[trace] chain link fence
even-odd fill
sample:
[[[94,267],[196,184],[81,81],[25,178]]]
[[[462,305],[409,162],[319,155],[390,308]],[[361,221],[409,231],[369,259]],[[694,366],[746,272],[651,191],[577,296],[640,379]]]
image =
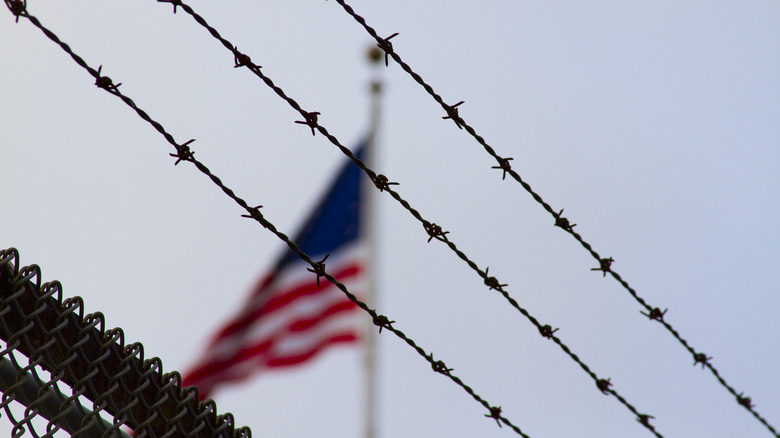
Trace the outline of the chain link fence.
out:
[[[41,270],[36,264],[20,268],[18,250],[12,248],[0,251],[0,380],[0,415],[12,424],[11,437],[33,436],[38,437],[64,436],[85,437],[252,437],[248,427],[236,428],[231,414],[217,415],[216,404],[211,400],[200,402],[196,387],[182,388],[179,372],[164,373],[160,358],[144,359],[143,345],[139,343],[126,344],[121,328],[106,329],[104,317],[101,313],[84,314],[83,302],[80,297],[64,298],[60,282],[41,283]]]

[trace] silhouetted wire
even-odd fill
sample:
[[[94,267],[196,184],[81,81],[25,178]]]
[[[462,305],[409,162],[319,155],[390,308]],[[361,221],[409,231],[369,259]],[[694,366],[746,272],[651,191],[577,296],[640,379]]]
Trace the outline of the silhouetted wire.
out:
[[[386,38],[381,38],[374,29],[343,0],[335,0],[352,17],[377,41],[377,45],[385,52],[385,61],[387,66],[389,55],[405,71],[432,96],[435,101],[440,104],[448,115],[442,118],[453,120],[457,127],[465,130],[476,139],[479,144],[497,161],[497,166],[492,167],[503,172],[503,179],[509,174],[549,213],[555,218],[555,224],[571,234],[603,267],[606,261],[612,262],[612,258],[603,258],[576,232],[571,228],[575,225],[569,225],[567,219],[562,216],[563,208],[558,213],[526,182],[521,177],[516,171],[512,170],[509,161],[514,159],[499,156],[495,151],[459,114],[457,107],[461,105],[463,101],[453,105],[446,104],[440,95],[394,51],[392,44],[389,40],[399,34],[395,33]],[[722,377],[714,366],[709,361],[701,362],[702,353],[697,353],[672,325],[662,319],[652,318],[659,321],[694,357],[694,365],[700,363],[711,371],[721,385],[736,397],[738,403],[744,407],[776,436],[780,436],[776,429],[754,409],[750,399],[737,391]],[[618,274],[607,265],[607,269],[597,268],[592,269],[610,273],[648,313],[659,312],[660,308],[651,306]]]
[[[260,207],[250,207],[248,203],[227,186],[201,162],[197,160],[189,146],[194,140],[190,140],[182,144],[178,144],[159,122],[154,120],[128,97],[121,93],[118,88],[121,84],[114,84],[110,78],[100,75],[103,66],[97,70],[91,67],[66,44],[59,39],[55,34],[41,24],[39,20],[25,11],[14,15],[26,17],[47,36],[73,58],[75,62],[89,72],[96,80],[96,85],[119,98],[136,112],[144,120],[151,124],[176,150],[176,154],[169,154],[177,159],[176,164],[183,161],[192,162],[199,171],[207,176],[230,198],[249,213],[242,216],[254,219],[284,242],[306,262],[312,267],[311,271],[319,277],[324,277],[341,290],[348,298],[372,317],[373,323],[383,329],[390,331],[404,341],[431,364],[433,370],[448,377],[486,408],[490,411],[486,416],[506,425],[523,437],[529,438],[522,430],[501,414],[501,408],[491,405],[458,377],[452,373],[452,369],[446,367],[443,361],[434,359],[432,354],[429,354],[414,341],[400,330],[391,326],[394,322],[370,308],[347,289],[345,285],[335,279],[332,275],[325,271],[324,261],[315,262],[284,234],[280,231],[259,212]]]
[[[174,14],[179,6],[191,16],[228,50],[233,54],[236,68],[245,67],[257,76],[279,96],[303,116],[304,120],[294,122],[309,126],[313,135],[317,131],[324,135],[370,177],[380,191],[386,191],[417,219],[421,222],[429,236],[429,242],[434,238],[445,243],[463,260],[482,277],[486,286],[501,293],[510,304],[523,315],[546,337],[552,340],[593,379],[599,389],[606,394],[612,394],[637,417],[638,421],[656,435],[661,436],[648,421],[649,416],[638,412],[636,408],[622,396],[612,389],[606,390],[604,386],[605,382],[611,385],[608,379],[601,379],[575,354],[558,337],[544,335],[544,331],[547,325],[543,325],[526,310],[519,305],[504,289],[507,284],[501,284],[496,277],[488,275],[488,269],[483,271],[445,235],[450,233],[443,231],[440,226],[423,218],[420,213],[389,186],[399,184],[388,180],[386,176],[377,173],[368,167],[360,160],[333,135],[328,132],[318,121],[319,112],[308,112],[302,109],[299,103],[290,97],[266,75],[261,71],[261,67],[252,62],[251,57],[239,51],[235,45],[224,37],[191,7],[180,0],[156,0],[165,3],[172,3],[174,7]]]

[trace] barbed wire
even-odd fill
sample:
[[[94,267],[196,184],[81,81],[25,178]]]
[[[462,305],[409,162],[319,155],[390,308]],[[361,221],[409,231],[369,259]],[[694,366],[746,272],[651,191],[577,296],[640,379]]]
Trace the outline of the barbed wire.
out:
[[[693,355],[695,365],[700,363],[711,371],[721,385],[736,397],[738,404],[746,408],[751,414],[774,434],[780,437],[780,433],[754,409],[750,398],[739,393],[723,378],[704,353],[698,352],[686,341],[672,325],[663,320],[662,316],[666,311],[661,312],[659,308],[650,305],[616,272],[611,269],[612,258],[603,258],[572,228],[577,224],[570,224],[568,219],[562,216],[563,208],[558,213],[515,171],[510,166],[511,157],[501,157],[459,114],[458,107],[466,102],[461,101],[453,105],[448,105],[438,93],[394,51],[393,46],[390,40],[400,34],[395,33],[386,38],[380,37],[376,30],[369,25],[363,17],[356,13],[352,7],[343,0],[335,0],[351,16],[377,41],[377,46],[385,52],[385,65],[389,66],[389,56],[420,85],[436,102],[440,104],[447,114],[441,119],[451,119],[459,129],[464,129],[482,145],[486,152],[496,159],[497,165],[490,168],[502,170],[502,180],[506,179],[507,173],[511,176],[556,220],[554,225],[563,229],[574,237],[599,263],[599,267],[590,269],[611,274],[648,313],[640,312],[648,316],[652,314],[660,314],[661,318],[653,317],[649,318],[657,320]]]
[[[355,161],[374,181],[380,191],[388,191],[420,220],[430,236],[429,241],[434,237],[445,242],[465,261],[482,276],[489,289],[497,289],[519,311],[531,321],[542,334],[548,326],[543,326],[503,290],[506,285],[501,283],[494,277],[488,275],[488,269],[483,271],[450,241],[445,236],[450,232],[443,232],[439,226],[426,220],[394,191],[388,187],[397,183],[389,182],[384,175],[378,175],[369,169],[323,127],[317,124],[318,112],[306,112],[267,77],[260,72],[260,66],[253,64],[248,56],[239,52],[236,47],[220,36],[216,29],[210,26],[188,6],[179,1],[157,0],[174,4],[174,13],[177,6],[181,6],[201,24],[205,26],[213,36],[219,40],[234,53],[236,67],[246,66],[265,81],[274,90],[304,116],[305,120],[295,122],[310,126],[313,134],[316,128],[338,146],[344,153]],[[647,421],[651,416],[639,413],[635,407],[613,389],[606,390],[611,384],[608,379],[601,379],[566,346],[559,338],[552,336],[545,336],[554,340],[596,383],[597,387],[607,394],[612,394],[633,413],[637,416],[638,421],[656,435],[661,437]],[[100,75],[102,66],[96,71],[81,63],[96,79],[96,85],[118,96],[135,110],[143,118],[148,121],[165,136],[162,126],[152,120],[129,99],[117,91],[120,84],[114,85],[110,78]],[[204,171],[199,162],[194,161],[189,145],[194,139],[179,146],[170,139],[168,140],[177,147],[177,154],[170,154],[177,158],[176,165],[181,161],[193,161],[200,170]],[[205,172],[227,195],[232,197],[232,191],[228,190],[211,172]],[[316,266],[323,262],[307,260],[313,267],[312,272],[319,273]],[[80,58],[70,52],[68,53],[79,63]],[[55,35],[46,34],[51,38]],[[246,204],[241,206],[247,208]]]
[[[445,243],[464,261],[483,278],[485,285],[491,290],[496,290],[517,310],[523,315],[547,338],[551,339],[593,379],[599,389],[606,394],[612,394],[637,417],[638,421],[656,435],[661,436],[648,421],[648,415],[639,413],[637,409],[622,396],[613,389],[606,390],[611,384],[608,379],[601,379],[575,354],[558,338],[552,335],[545,335],[547,330],[552,330],[549,325],[543,325],[526,310],[519,305],[504,289],[508,284],[503,284],[495,277],[488,274],[489,268],[483,270],[462,251],[446,236],[450,231],[443,231],[440,226],[423,218],[417,209],[413,207],[394,190],[389,187],[400,183],[390,182],[385,175],[378,174],[359,159],[322,125],[318,121],[319,112],[307,112],[280,87],[261,71],[262,67],[253,63],[250,56],[239,51],[236,45],[225,38],[199,14],[181,0],[156,0],[159,2],[172,4],[174,14],[179,6],[204,28],[228,50],[234,55],[235,68],[246,67],[257,76],[279,96],[304,117],[304,121],[295,121],[295,123],[306,125],[311,129],[313,136],[317,130],[337,147],[370,177],[380,192],[387,192],[395,199],[421,223],[429,237],[428,242],[435,239]],[[462,102],[454,105],[456,117],[457,108]],[[503,161],[507,164],[510,158]],[[384,40],[393,38],[395,34]]]
[[[529,438],[521,429],[501,414],[502,408],[489,403],[461,379],[452,373],[453,369],[447,367],[443,361],[434,359],[433,354],[427,352],[402,331],[392,326],[395,322],[390,320],[387,316],[379,314],[349,291],[346,286],[325,270],[325,260],[314,261],[293,242],[287,235],[280,231],[260,213],[261,206],[252,207],[225,184],[201,162],[194,157],[194,153],[189,146],[195,139],[190,140],[181,144],[177,143],[173,137],[163,126],[135,104],[133,100],[121,93],[118,88],[122,83],[116,84],[107,76],[101,76],[102,65],[96,70],[90,66],[65,43],[37,19],[26,11],[26,4],[19,0],[5,0],[17,18],[22,17],[26,18],[49,38],[58,45],[80,66],[89,72],[96,80],[95,85],[107,92],[118,97],[129,106],[144,120],[152,125],[175,148],[176,153],[168,154],[176,159],[174,166],[184,161],[192,163],[199,171],[205,175],[229,197],[248,213],[244,217],[253,219],[280,239],[303,260],[311,266],[309,271],[328,280],[341,290],[351,301],[370,315],[374,324],[378,326],[380,332],[384,329],[392,332],[405,342],[430,363],[433,371],[444,375],[461,387],[474,399],[488,409],[486,416],[495,419],[499,425],[504,424],[523,437]],[[184,6],[179,2],[174,0],[174,6]],[[16,10],[9,4],[13,4]],[[247,58],[244,62],[250,62]]]

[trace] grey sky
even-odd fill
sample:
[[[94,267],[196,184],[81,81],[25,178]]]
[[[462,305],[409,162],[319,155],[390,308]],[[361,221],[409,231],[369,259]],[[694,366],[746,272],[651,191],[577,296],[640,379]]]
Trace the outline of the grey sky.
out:
[[[780,3],[775,1],[539,2],[395,1],[352,4],[382,36],[399,32],[393,48],[451,104],[464,100],[459,113],[557,210],[563,208],[578,230],[651,305],[669,309],[666,317],[694,347],[708,354],[727,381],[751,397],[759,413],[780,427],[779,244],[780,200]],[[6,13],[0,20],[0,169],[5,189],[0,197],[0,247],[17,246],[23,262],[40,264],[45,280],[60,279],[66,295],[82,295],[89,311],[103,311],[109,325],[123,328],[128,341],[143,341],[147,355],[161,357],[166,371],[188,367],[215,326],[233,312],[283,246],[271,233],[239,216],[243,212],[186,162],[174,167],[166,141],[116,98],[94,87],[94,80],[33,26]],[[515,181],[502,181],[494,161],[467,133],[441,117],[446,114],[397,64],[382,70],[385,94],[377,170],[402,184],[396,189],[431,221],[441,224],[458,247],[506,284],[508,292],[541,321],[561,329],[555,334],[642,412],[655,416],[654,424],[664,436],[771,436],[662,328],[639,314],[640,307],[616,281],[589,270],[598,264]],[[181,142],[195,137],[196,156],[285,232],[293,232],[344,157],[332,144],[292,121],[301,117],[249,72],[233,68],[233,57],[185,13],[155,2],[29,1],[28,9],[94,67],[98,66]],[[614,398],[601,395],[589,377],[442,244],[428,243],[424,229],[390,197],[379,196],[378,309],[455,372],[533,438],[650,436]],[[369,70],[363,56],[372,39],[333,1],[281,2],[190,3],[306,110],[321,112],[320,123],[347,145],[354,145],[367,128]],[[229,411],[256,436],[359,437],[362,429],[360,350],[340,347],[305,367],[270,374],[216,395],[220,412]],[[408,436],[507,437],[513,432],[484,417],[485,410],[393,336],[381,334],[379,437]]]

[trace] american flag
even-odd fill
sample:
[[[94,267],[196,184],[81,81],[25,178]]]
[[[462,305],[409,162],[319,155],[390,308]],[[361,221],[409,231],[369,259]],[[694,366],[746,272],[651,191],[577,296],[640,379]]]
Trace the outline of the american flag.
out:
[[[197,385],[201,399],[208,398],[218,385],[241,381],[256,373],[272,368],[296,365],[306,362],[331,345],[357,342],[361,337],[359,309],[336,286],[306,270],[311,267],[288,248],[281,255],[272,270],[256,284],[247,301],[236,314],[219,329],[197,362],[183,377],[183,386]],[[314,210],[294,240],[297,246],[314,260],[320,260],[327,256],[326,270],[351,291],[358,295],[365,291],[366,279],[367,242],[365,236],[364,206],[361,183],[365,178],[357,166],[350,160],[342,168],[328,191]],[[368,142],[363,142],[354,152],[361,161],[366,153]]]

